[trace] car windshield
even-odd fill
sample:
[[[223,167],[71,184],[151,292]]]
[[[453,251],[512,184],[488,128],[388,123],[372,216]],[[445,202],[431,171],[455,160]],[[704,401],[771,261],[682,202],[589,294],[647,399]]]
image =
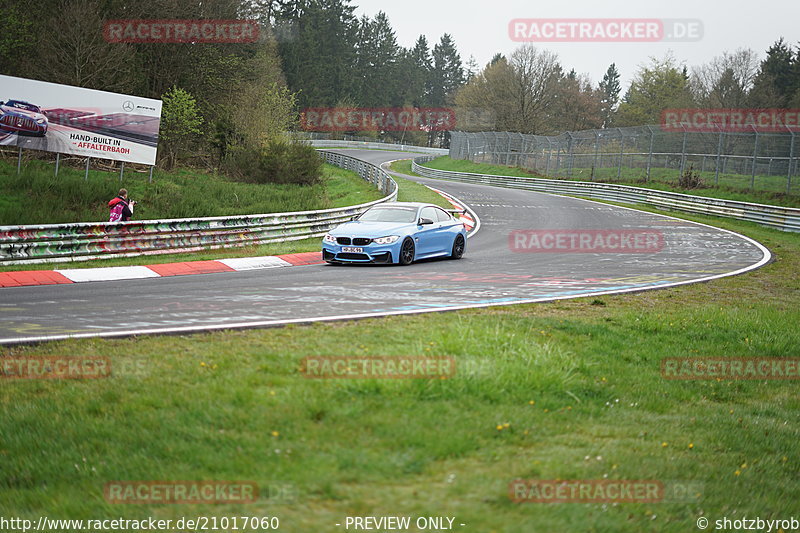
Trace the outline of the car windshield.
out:
[[[369,210],[362,215],[358,220],[362,221],[391,222],[404,223],[410,223],[415,221],[417,209],[413,208],[399,208],[377,207]]]
[[[8,101],[5,105],[11,107],[13,107],[33,112],[39,112],[39,108],[37,106],[23,102],[13,101]]]

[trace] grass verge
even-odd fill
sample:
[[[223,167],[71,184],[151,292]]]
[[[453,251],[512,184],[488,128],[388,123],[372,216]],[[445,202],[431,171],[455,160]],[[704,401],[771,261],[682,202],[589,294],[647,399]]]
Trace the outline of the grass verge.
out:
[[[3,356],[104,355],[130,370],[104,380],[3,382],[0,392],[2,475],[0,479],[0,514],[7,516],[77,518],[215,516],[278,516],[286,531],[329,530],[347,516],[452,516],[468,531],[656,531],[682,533],[693,529],[698,516],[788,518],[795,513],[800,490],[800,432],[796,381],[671,381],[660,376],[660,361],[667,357],[800,357],[800,278],[800,236],[735,221],[693,216],[687,218],[724,227],[759,240],[776,254],[776,261],[750,274],[664,290],[551,303],[252,331],[114,340],[69,341],[0,351]],[[515,478],[558,479],[645,479],[694,481],[697,491],[676,503],[512,504],[507,485]],[[252,480],[262,487],[290,487],[291,498],[264,497],[250,505],[113,505],[103,498],[103,484],[117,480],[195,480]],[[301,375],[302,358],[309,355],[443,355],[456,357],[457,374],[448,380],[308,380]]]

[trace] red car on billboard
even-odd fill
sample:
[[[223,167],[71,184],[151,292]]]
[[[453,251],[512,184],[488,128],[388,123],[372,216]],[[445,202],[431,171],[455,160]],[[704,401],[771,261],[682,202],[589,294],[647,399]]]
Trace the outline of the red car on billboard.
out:
[[[0,102],[0,131],[29,135],[40,136],[42,137],[46,135],[48,127],[48,119],[39,106],[26,102],[18,100],[8,100],[6,103]]]

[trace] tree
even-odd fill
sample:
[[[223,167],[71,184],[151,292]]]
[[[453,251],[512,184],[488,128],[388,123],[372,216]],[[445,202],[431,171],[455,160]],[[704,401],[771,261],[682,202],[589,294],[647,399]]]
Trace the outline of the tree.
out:
[[[475,58],[472,54],[466,64],[465,73],[464,79],[465,83],[472,79],[479,71],[479,66]]]
[[[398,80],[399,66],[402,51],[397,43],[395,34],[384,12],[379,12],[371,21],[365,14],[358,23],[354,72],[357,83],[355,93],[360,104],[365,107],[396,106],[402,104],[400,85],[402,81]]]
[[[619,101],[619,96],[621,88],[619,80],[620,75],[616,67],[615,63],[611,63],[598,87],[601,101],[600,114],[602,122],[601,127],[607,128],[611,126],[612,118],[614,112]]]
[[[751,107],[786,107],[792,97],[798,83],[794,76],[796,68],[791,48],[781,38],[768,49],[766,58],[762,61],[758,72],[754,80],[750,101]]]
[[[641,66],[635,76],[619,107],[615,123],[619,126],[630,126],[660,123],[662,111],[671,108],[689,108],[694,106],[694,101],[683,68],[679,68],[672,56],[668,55],[661,59],[652,57],[649,65]]]
[[[495,129],[538,134],[552,132],[555,127],[553,123],[553,116],[557,114],[555,105],[558,99],[559,83],[565,77],[556,55],[548,51],[537,49],[534,45],[527,44],[518,48],[511,54],[510,59],[501,58],[490,64],[457,93],[456,102],[459,110],[473,109],[489,111],[496,121]]]
[[[403,101],[416,107],[422,107],[430,99],[431,83],[432,59],[427,39],[424,35],[420,35],[416,41],[414,46],[406,55],[402,73],[403,85],[406,89],[406,96]]]
[[[167,154],[166,159],[167,167],[171,168],[175,163],[178,156],[187,149],[192,140],[203,133],[200,127],[204,122],[198,112],[196,100],[189,92],[177,87],[173,87],[162,96],[162,113],[160,127],[160,139]]]
[[[90,0],[62,1],[53,10],[59,16],[51,16],[36,24],[41,33],[37,39],[36,52],[40,59],[36,61],[30,61],[25,76],[52,82],[83,87],[117,91],[129,90],[134,78],[134,67],[137,63],[133,47],[129,44],[111,43],[104,40],[102,31],[97,30],[103,27],[105,17],[97,9],[96,3]]]
[[[355,6],[351,5],[351,0],[295,0],[283,5],[277,17],[277,29],[280,53],[287,82],[291,90],[299,93],[298,102],[301,107],[330,106],[354,93],[354,85],[352,77],[355,57],[356,32],[358,28],[358,22],[353,14]]]
[[[755,51],[741,48],[732,53],[725,52],[721,55],[714,58],[708,63],[692,69],[690,84],[694,97],[700,106],[712,108],[737,108],[745,106],[747,97],[752,87],[759,66]]]
[[[456,49],[455,43],[450,35],[445,33],[434,47],[432,56],[433,60],[433,67],[431,73],[431,92],[428,104],[432,107],[442,107],[446,105],[449,97],[459,87],[464,83],[464,73],[461,59]]]
[[[603,121],[602,109],[603,103],[603,96],[601,92],[592,88],[592,84],[586,75],[579,75],[572,69],[567,75],[558,80],[555,89],[555,99],[548,123],[547,130],[562,132],[598,128],[602,127]]]

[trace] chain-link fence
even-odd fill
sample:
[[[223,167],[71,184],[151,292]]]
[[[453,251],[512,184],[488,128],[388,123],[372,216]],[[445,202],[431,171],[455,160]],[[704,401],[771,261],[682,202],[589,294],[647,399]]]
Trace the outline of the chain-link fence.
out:
[[[720,131],[708,133],[691,131],[667,132],[658,125],[568,132],[557,136],[542,136],[508,132],[451,132],[450,157],[454,159],[466,159],[476,162],[521,167],[545,176],[590,180],[633,182],[659,181],[674,182],[691,172],[705,183],[744,189],[755,189],[800,194],[800,181],[797,177],[800,154],[800,131],[736,133]]]

